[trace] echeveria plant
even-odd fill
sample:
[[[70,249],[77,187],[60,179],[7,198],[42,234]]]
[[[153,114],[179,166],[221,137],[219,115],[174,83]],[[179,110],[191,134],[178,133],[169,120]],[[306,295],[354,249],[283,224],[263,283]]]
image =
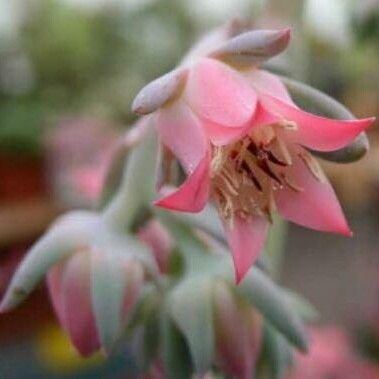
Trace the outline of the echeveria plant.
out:
[[[130,376],[162,378],[187,378],[209,374],[239,378],[282,377],[290,365],[293,347],[306,354],[308,343],[303,321],[314,316],[314,310],[306,301],[275,283],[270,272],[270,257],[263,252],[268,226],[273,224],[278,213],[288,220],[313,229],[350,236],[351,232],[334,192],[314,155],[336,162],[349,162],[359,159],[369,148],[364,132],[373,122],[373,118],[357,120],[340,104],[326,95],[301,83],[269,73],[257,66],[285,50],[290,40],[290,30],[237,30],[235,25],[221,28],[209,34],[194,47],[176,69],[147,85],[136,97],[132,109],[142,117],[123,139],[116,151],[103,187],[100,211],[76,211],[61,217],[32,248],[17,270],[0,306],[2,311],[10,310],[23,300],[45,275],[54,308],[61,324],[80,354],[87,356],[98,350],[108,354],[126,344],[137,368]],[[292,98],[301,98],[318,110],[318,116],[299,109]]]

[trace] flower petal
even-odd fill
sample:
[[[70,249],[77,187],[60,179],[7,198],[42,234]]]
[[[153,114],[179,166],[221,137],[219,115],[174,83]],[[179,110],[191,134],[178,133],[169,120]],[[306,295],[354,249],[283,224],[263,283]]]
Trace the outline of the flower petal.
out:
[[[160,137],[165,145],[170,148],[174,155],[177,156],[187,173],[191,173],[206,153],[207,149],[207,144],[206,137],[199,119],[195,116],[188,106],[183,103],[178,101],[172,105],[164,108],[159,111],[155,120],[155,124],[158,130]]]
[[[275,190],[274,194],[278,211],[282,216],[288,220],[309,228],[321,231],[338,233],[347,236],[351,236],[351,232],[345,218],[337,198],[332,187],[325,177],[324,182],[315,178],[310,171],[299,157],[298,154],[304,150],[300,147],[292,150],[293,162],[292,166],[288,167],[286,173],[289,180],[302,189],[300,192],[287,187]]]
[[[81,355],[88,356],[98,350],[100,346],[94,317],[92,309],[90,285],[90,259],[88,251],[83,251],[75,254],[67,261],[60,291],[61,301],[61,309],[63,326],[69,334],[73,344]]]
[[[269,223],[265,218],[258,216],[254,216],[248,219],[242,219],[241,217],[235,216],[233,220],[233,225],[224,224],[227,239],[232,251],[235,269],[236,282],[238,283],[242,280],[249,269],[255,262],[262,250],[265,242]]]
[[[209,138],[213,145],[218,146],[222,146],[230,144],[236,141],[242,137],[251,126],[246,127],[234,128],[227,128],[221,125],[207,121],[204,121],[203,124],[204,129],[207,133]]]
[[[256,111],[253,119],[250,126],[250,129],[256,127],[277,123],[281,121],[281,118],[275,114],[267,110],[261,103],[262,102],[258,102]]]
[[[191,70],[185,91],[185,96],[186,100],[194,111],[204,120],[227,127],[241,127],[245,126],[254,114],[257,101],[257,96],[253,89],[244,80],[238,73],[226,65],[213,59],[208,59],[204,58],[199,61],[195,67]]]
[[[359,134],[370,126],[374,122],[375,118],[370,118],[358,120],[337,120],[329,119],[308,113],[275,97],[266,94],[262,96],[263,105],[270,111],[276,113],[286,120],[295,122],[299,128],[295,131],[287,131],[287,137],[292,141],[318,151],[332,151],[342,148],[352,142]]]
[[[172,193],[156,201],[154,205],[171,210],[190,212],[198,212],[203,209],[209,197],[210,185],[209,169],[210,163],[208,153],[205,158],[201,161],[192,174],[190,174],[184,183],[176,190]]]
[[[286,103],[294,104],[287,89],[280,79],[276,76],[264,70],[256,69],[249,71],[244,75],[248,81],[254,88],[258,93],[258,97],[260,93],[266,94],[265,93],[275,97],[281,100]]]

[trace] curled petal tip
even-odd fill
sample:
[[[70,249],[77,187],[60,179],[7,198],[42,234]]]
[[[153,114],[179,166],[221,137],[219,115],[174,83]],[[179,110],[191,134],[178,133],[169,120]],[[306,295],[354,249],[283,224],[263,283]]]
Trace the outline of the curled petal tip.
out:
[[[341,228],[340,234],[346,237],[353,237],[354,235],[353,231],[348,227],[350,226],[346,226],[346,228],[342,229]]]
[[[339,228],[336,227],[335,230],[332,230],[333,233],[340,235],[344,237],[349,237],[349,238],[353,237],[354,234],[346,220],[345,219],[343,224],[342,222]]]
[[[351,122],[356,123],[359,128],[363,131],[367,129],[372,126],[375,122],[376,121],[376,117],[370,117],[362,119],[351,120]]]
[[[195,213],[200,212],[205,206],[208,200],[210,188],[209,173],[209,158],[207,154],[202,160],[192,173],[188,176],[186,180],[179,188],[154,202],[154,205],[163,208],[179,211]]]
[[[376,121],[376,117],[370,117],[364,120],[368,121],[366,122],[368,123],[368,127],[372,126]]]
[[[166,74],[156,79],[144,87],[136,96],[132,104],[132,111],[137,114],[141,115],[148,114],[153,112],[178,96],[183,88],[185,83],[187,70],[183,69],[177,69]]]
[[[365,132],[361,132],[352,143],[341,149],[333,151],[328,152],[324,152],[312,151],[314,155],[316,155],[325,160],[333,162],[342,163],[351,163],[359,160],[365,156],[369,150],[369,141]]]

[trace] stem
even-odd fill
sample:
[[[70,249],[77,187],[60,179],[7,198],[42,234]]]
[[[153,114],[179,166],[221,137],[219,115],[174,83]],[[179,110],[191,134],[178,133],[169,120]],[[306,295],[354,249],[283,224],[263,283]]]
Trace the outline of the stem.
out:
[[[286,241],[288,225],[283,219],[275,215],[274,222],[271,228],[267,241],[265,251],[269,260],[269,270],[272,277],[277,278],[280,276],[280,271],[282,264],[285,241]]]
[[[148,206],[154,195],[154,178],[157,149],[156,136],[152,129],[146,135],[139,145],[138,145],[131,151],[130,156],[125,163],[122,181],[118,191],[103,212],[103,218],[113,227],[118,230],[123,231],[130,228],[141,207]]]
[[[209,255],[206,252],[207,248],[194,233],[191,227],[192,225],[187,223],[187,220],[181,220],[172,214],[165,211],[158,210],[155,213],[168,229],[172,235],[184,259],[186,267],[188,272],[202,272],[199,268],[205,264],[208,260]]]

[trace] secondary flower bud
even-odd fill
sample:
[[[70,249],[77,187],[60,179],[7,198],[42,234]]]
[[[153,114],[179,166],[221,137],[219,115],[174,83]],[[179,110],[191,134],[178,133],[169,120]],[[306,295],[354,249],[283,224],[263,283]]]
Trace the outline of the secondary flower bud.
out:
[[[31,249],[18,268],[0,305],[2,311],[6,311],[14,307],[26,297],[46,274],[47,282],[54,308],[61,324],[80,354],[88,356],[101,348],[106,354],[112,350],[123,332],[146,278],[155,274],[155,262],[149,250],[135,238],[112,230],[99,214],[89,212],[72,212],[59,220]]]
[[[99,350],[103,346],[98,328],[99,323],[104,322],[111,323],[116,317],[120,326],[125,325],[142,289],[144,280],[144,269],[140,262],[129,259],[123,260],[116,256],[112,258],[115,262],[107,262],[101,251],[80,250],[72,254],[67,260],[52,267],[47,274],[47,283],[56,314],[63,328],[68,334],[73,344],[81,355],[87,356]],[[110,264],[114,266],[113,272],[108,273],[113,276],[106,278],[113,282],[112,286],[119,288],[122,304],[119,310],[120,315],[111,315],[113,309],[109,309],[108,320],[100,320],[98,311],[98,320],[93,306],[96,299],[96,292],[99,285],[96,281],[103,280],[100,276],[96,276],[96,271],[101,267],[93,267]],[[118,265],[121,275],[114,275]],[[119,335],[123,332],[121,327],[118,331]],[[113,340],[111,344],[117,342]]]
[[[216,363],[226,373],[236,378],[245,379],[252,378],[255,371],[255,365],[259,356],[260,351],[262,328],[262,317],[255,309],[246,304],[235,296],[232,292],[224,283],[220,282],[215,285],[214,303],[215,309]]]

